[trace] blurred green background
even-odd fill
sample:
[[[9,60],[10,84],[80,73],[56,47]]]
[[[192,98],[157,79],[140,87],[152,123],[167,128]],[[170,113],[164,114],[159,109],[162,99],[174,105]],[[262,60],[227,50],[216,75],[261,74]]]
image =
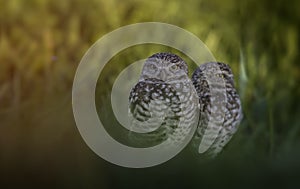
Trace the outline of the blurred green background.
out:
[[[296,0],[287,1],[279,0],[269,1],[207,0],[167,0],[163,1],[119,0],[66,0],[62,1],[54,0],[0,0],[1,25],[0,48],[0,187],[37,188],[165,188],[175,187],[202,188],[249,188],[268,187],[297,188],[300,175],[300,68],[299,63],[300,29],[300,3]],[[76,69],[83,55],[94,42],[106,33],[125,25],[147,21],[165,22],[179,26],[195,34],[207,45],[218,61],[226,62],[231,66],[235,76],[235,82],[241,96],[244,113],[244,118],[239,130],[220,156],[213,160],[207,160],[194,153],[188,148],[171,160],[161,165],[145,169],[131,169],[119,167],[106,162],[91,151],[82,139],[76,127],[72,113],[71,98],[72,84]],[[137,60],[145,58],[155,52],[170,51],[178,53],[188,62],[187,57],[168,47],[157,45],[146,45],[133,47],[120,52],[105,68],[105,74],[98,79],[106,85],[97,94],[98,100],[105,102],[115,79],[124,67]],[[111,106],[100,102],[99,112],[110,112]],[[114,118],[107,114],[105,116],[114,122]],[[111,62],[123,62],[115,65]]]

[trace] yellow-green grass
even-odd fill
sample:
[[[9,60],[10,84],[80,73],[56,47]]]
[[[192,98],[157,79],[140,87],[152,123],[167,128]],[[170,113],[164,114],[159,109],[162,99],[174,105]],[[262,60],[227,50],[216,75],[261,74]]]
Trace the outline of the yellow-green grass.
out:
[[[261,186],[257,183],[269,183],[294,184],[296,174],[300,172],[300,87],[300,68],[299,64],[300,26],[299,3],[295,0],[287,2],[282,0],[268,1],[204,1],[186,0],[148,1],[134,0],[120,1],[93,0],[89,1],[79,0],[41,0],[2,0],[0,4],[1,25],[0,33],[0,171],[6,181],[18,180],[14,184],[38,185],[44,183],[59,187],[91,188],[95,187],[108,188],[123,186],[128,189],[135,186],[156,187],[177,186],[177,182],[189,186],[247,186],[248,178],[253,178],[252,186]],[[219,158],[212,160],[204,160],[189,148],[174,159],[160,166],[144,170],[124,169],[105,162],[91,151],[81,138],[74,121],[71,104],[71,92],[73,79],[77,67],[83,55],[94,42],[105,34],[124,25],[148,21],[164,22],[176,25],[192,32],[205,43],[217,59],[230,65],[234,73],[236,85],[241,96],[244,114],[244,118],[238,131]],[[99,116],[111,125],[117,124],[110,111],[109,94],[114,81],[120,72],[130,63],[148,56],[152,53],[162,51],[170,51],[180,54],[189,64],[192,70],[195,66],[188,58],[176,50],[160,45],[141,45],[124,50],[111,60],[97,82],[102,87],[96,90]]]

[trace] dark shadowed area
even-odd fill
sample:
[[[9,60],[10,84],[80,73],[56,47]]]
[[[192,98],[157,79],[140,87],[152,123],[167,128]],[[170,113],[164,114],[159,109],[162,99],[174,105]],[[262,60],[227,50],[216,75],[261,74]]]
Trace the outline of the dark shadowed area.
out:
[[[0,26],[0,188],[172,188],[265,188],[269,187],[290,188],[299,188],[300,164],[300,63],[299,51],[300,43],[300,3],[296,0],[287,1],[279,0],[270,1],[206,0],[199,1],[191,0],[142,1],[138,0],[92,0],[88,1],[80,0],[25,0],[2,0],[0,4],[1,21]],[[125,25],[147,21],[163,22],[173,24],[190,31],[202,40],[212,52],[218,61],[224,62],[230,65],[235,76],[235,83],[242,101],[244,117],[239,129],[225,149],[216,159],[210,160],[196,154],[192,148],[188,147],[172,160],[158,166],[144,169],[132,169],[120,167],[106,162],[91,151],[81,138],[75,123],[72,111],[72,84],[76,69],[84,54],[94,42],[107,33]],[[156,52],[170,51],[179,55],[189,64],[191,71],[196,65],[185,55],[172,48],[160,45],[148,44],[131,47],[118,53],[105,67],[99,79],[95,99],[99,115],[113,136],[122,140],[122,133],[116,130],[118,123],[113,115],[110,100],[110,94],[113,83],[123,69],[135,61],[146,58]]]

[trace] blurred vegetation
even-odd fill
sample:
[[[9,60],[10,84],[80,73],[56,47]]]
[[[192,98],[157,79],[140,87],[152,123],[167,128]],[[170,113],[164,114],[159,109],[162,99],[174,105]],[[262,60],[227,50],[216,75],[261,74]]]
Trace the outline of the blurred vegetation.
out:
[[[28,184],[35,186],[68,187],[78,188],[153,187],[166,187],[182,185],[188,187],[246,187],[273,186],[290,187],[297,182],[296,175],[300,173],[300,90],[299,86],[300,80],[299,52],[300,40],[300,4],[298,0],[285,1],[281,0],[261,1],[248,0],[244,1],[231,0],[225,1],[168,0],[164,1],[118,0],[66,0],[62,1],[54,0],[0,0],[1,25],[0,34],[0,171],[4,180],[11,184]],[[185,156],[187,149],[177,157],[160,166],[143,170],[126,169],[109,164],[90,151],[81,138],[76,128],[72,113],[71,100],[71,90],[74,74],[83,55],[94,42],[106,33],[125,25],[148,21],[165,22],[179,26],[195,34],[207,45],[218,61],[228,63],[232,67],[242,100],[245,117],[238,132],[219,158],[215,160],[205,161],[197,156]],[[153,52],[166,51],[178,52],[165,46],[153,45],[131,47],[121,52],[110,61],[123,64],[108,64],[105,69],[107,73],[102,79],[109,90],[117,76],[125,66],[138,59],[145,58]],[[111,107],[105,106],[101,110],[105,113]]]

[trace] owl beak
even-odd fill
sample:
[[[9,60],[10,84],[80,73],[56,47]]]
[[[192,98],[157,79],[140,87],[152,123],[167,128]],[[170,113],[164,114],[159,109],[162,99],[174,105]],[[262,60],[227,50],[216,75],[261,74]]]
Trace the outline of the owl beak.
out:
[[[167,74],[163,71],[162,70],[159,74],[159,78],[163,80],[164,81],[166,81],[167,77]]]

